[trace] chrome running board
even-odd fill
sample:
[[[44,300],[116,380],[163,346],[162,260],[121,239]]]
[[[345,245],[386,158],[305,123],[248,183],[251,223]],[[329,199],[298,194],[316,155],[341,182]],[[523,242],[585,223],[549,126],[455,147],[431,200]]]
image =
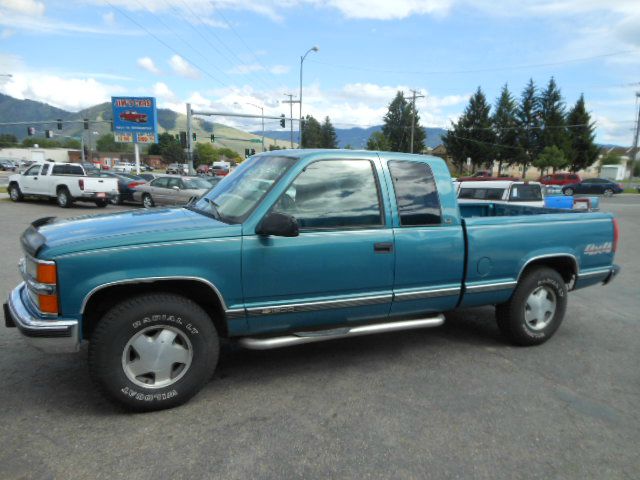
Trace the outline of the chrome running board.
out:
[[[298,332],[287,335],[275,337],[244,337],[239,339],[238,343],[245,348],[255,350],[263,350],[323,341],[380,333],[441,326],[444,322],[445,316],[441,314],[433,317],[419,319],[399,321],[333,329],[329,330],[302,332]]]

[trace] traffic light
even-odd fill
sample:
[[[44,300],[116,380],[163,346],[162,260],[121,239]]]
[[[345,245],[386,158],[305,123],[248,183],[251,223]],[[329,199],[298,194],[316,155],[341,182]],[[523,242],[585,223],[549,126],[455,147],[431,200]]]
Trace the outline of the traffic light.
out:
[[[58,130],[62,130],[63,128],[63,123],[62,119],[57,119],[57,128]]]
[[[215,135],[212,133],[210,137],[211,143],[214,143],[215,141]]]
[[[45,130],[45,137],[49,139],[52,138],[52,130]]]
[[[84,119],[83,122],[85,131],[86,130],[90,129],[89,128],[89,121],[88,119]]]
[[[187,136],[186,132],[182,131],[179,134],[179,138],[182,148],[187,148]]]
[[[35,135],[35,127],[29,127],[28,126],[27,131],[28,136],[32,136]]]
[[[285,128],[285,115],[283,114],[281,114],[280,126],[283,128]]]
[[[195,132],[192,133],[192,138],[193,142],[196,142],[196,139],[197,137]]]

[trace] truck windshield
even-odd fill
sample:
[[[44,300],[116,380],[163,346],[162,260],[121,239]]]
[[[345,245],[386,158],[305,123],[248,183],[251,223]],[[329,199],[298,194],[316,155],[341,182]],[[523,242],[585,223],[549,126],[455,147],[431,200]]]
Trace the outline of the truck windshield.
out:
[[[295,162],[298,158],[279,156],[255,156],[243,162],[231,175],[226,177],[209,192],[194,204],[193,208],[212,215],[227,223],[240,223],[246,219],[277,181]]]

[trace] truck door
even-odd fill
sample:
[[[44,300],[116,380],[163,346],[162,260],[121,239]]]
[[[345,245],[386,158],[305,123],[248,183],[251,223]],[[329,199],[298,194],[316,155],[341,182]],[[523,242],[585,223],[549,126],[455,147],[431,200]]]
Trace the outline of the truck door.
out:
[[[393,234],[389,224],[390,218],[385,212],[379,181],[380,165],[378,160],[358,159],[329,159],[316,161],[306,166],[280,196],[271,210],[291,215],[297,219],[300,229],[299,236],[290,238],[271,236],[260,236],[251,231],[243,236],[243,285],[249,324],[252,333],[310,328],[322,325],[330,326],[345,322],[359,322],[387,317],[391,306],[394,262]]]
[[[48,190],[49,176],[48,178],[49,169],[51,168],[49,163],[44,163],[42,167],[38,176],[32,177],[33,181],[31,193],[39,195],[48,195]]]
[[[24,194],[35,194],[36,189],[38,184],[39,176],[42,165],[37,164],[28,168],[23,174],[20,180],[20,188]]]
[[[433,172],[431,165],[423,161],[401,159],[395,160],[391,157],[387,163],[393,191],[390,195],[392,206],[395,243],[395,266],[394,299],[390,315],[399,316],[445,311],[455,307],[458,301],[462,284],[464,263],[464,237],[453,190],[446,167],[438,163],[433,166],[439,170]],[[437,182],[437,178],[448,179]],[[440,195],[438,188],[444,190]],[[442,199],[446,199],[447,203],[443,204]]]

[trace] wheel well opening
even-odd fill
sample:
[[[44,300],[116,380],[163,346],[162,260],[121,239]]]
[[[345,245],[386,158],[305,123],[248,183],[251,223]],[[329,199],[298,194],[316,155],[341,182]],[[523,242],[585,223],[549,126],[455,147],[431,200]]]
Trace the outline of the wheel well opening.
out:
[[[560,256],[558,257],[542,258],[529,263],[525,268],[520,276],[520,278],[529,270],[534,267],[541,266],[546,266],[555,270],[559,273],[568,285],[577,274],[575,262],[571,257]]]
[[[228,331],[223,306],[216,292],[205,283],[195,280],[160,280],[158,281],[115,285],[99,290],[92,295],[85,307],[83,316],[82,339],[89,339],[93,331],[100,320],[113,306],[130,297],[146,293],[169,293],[183,296],[197,303],[210,317],[220,336],[227,337]]]

